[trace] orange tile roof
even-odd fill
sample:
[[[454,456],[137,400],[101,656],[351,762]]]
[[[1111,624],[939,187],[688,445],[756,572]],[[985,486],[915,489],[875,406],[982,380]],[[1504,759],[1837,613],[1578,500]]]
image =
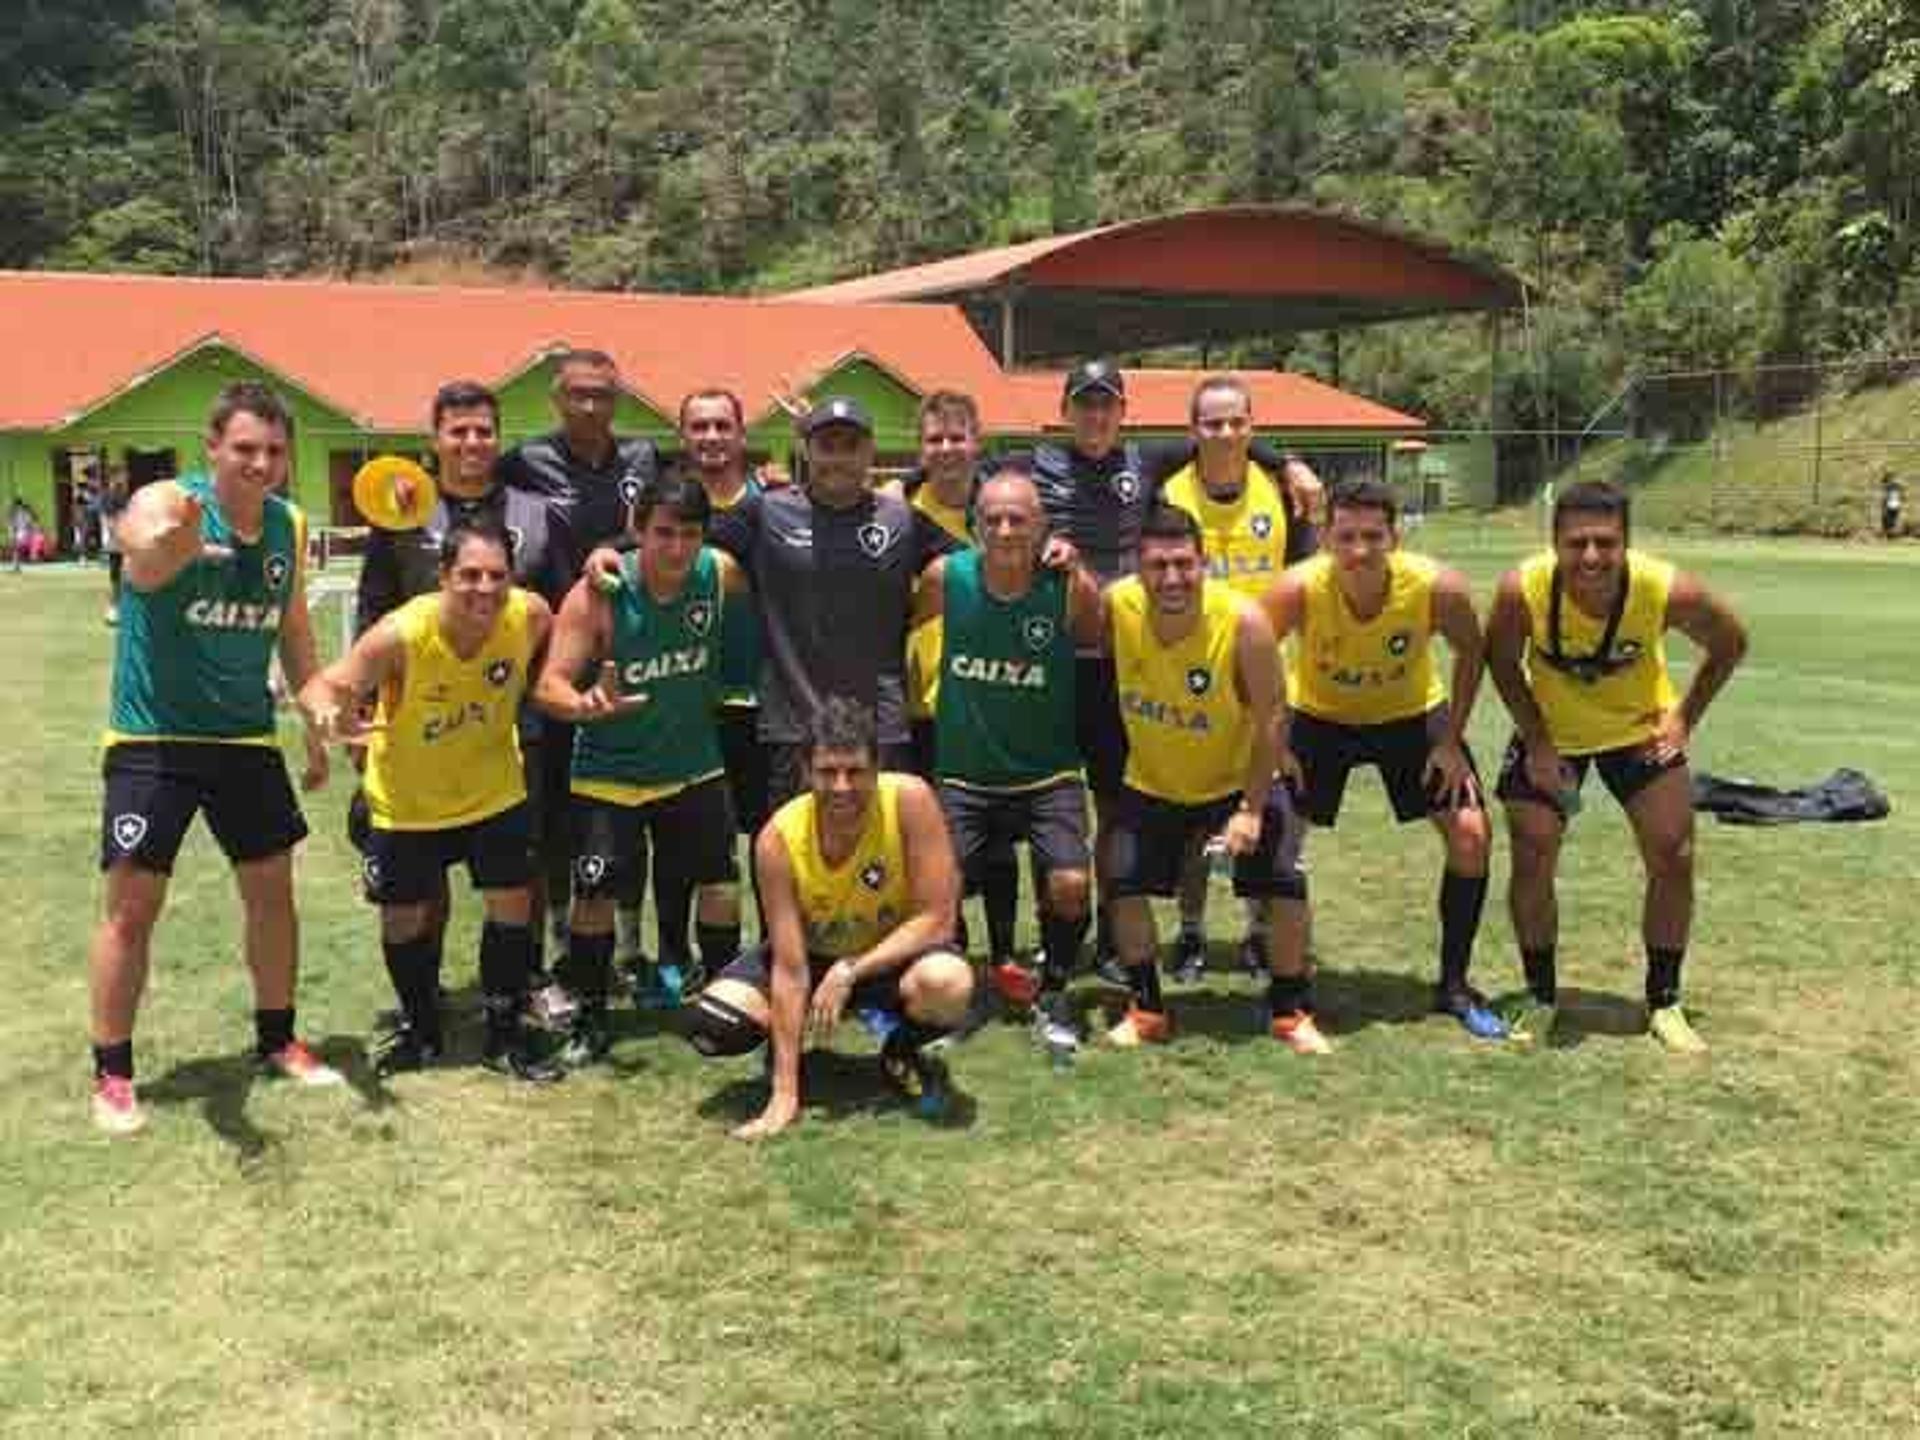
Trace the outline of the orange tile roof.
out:
[[[388,286],[322,281],[213,280],[112,275],[0,272],[0,429],[54,429],[215,335],[371,429],[414,433],[424,425],[426,404],[437,385],[459,376],[495,384],[521,372],[549,349],[566,345],[600,348],[614,356],[629,388],[670,417],[684,393],[704,385],[725,385],[743,396],[753,420],[764,414],[783,378],[803,385],[848,356],[863,354],[918,388],[958,387],[976,395],[990,425],[1019,424],[998,365],[955,307],[918,305],[844,306],[763,300],[506,289]]]
[[[1425,429],[1425,421],[1296,373],[1264,371],[1233,372],[1252,392],[1255,427],[1295,430],[1417,432]],[[1124,371],[1127,390],[1127,423],[1130,428],[1187,429],[1193,388],[1208,372],[1195,370],[1131,368]],[[1021,397],[1032,428],[1061,428],[1060,405],[1066,371],[1019,371],[1005,377]]]
[[[958,388],[974,395],[991,432],[1031,432],[1059,422],[1060,373],[1003,371],[955,306],[929,304],[860,304],[580,292],[0,271],[0,430],[56,430],[211,339],[229,344],[370,430],[417,434],[433,389],[452,377],[502,385],[558,346],[603,348],[617,359],[627,387],[669,417],[685,393],[705,385],[727,386],[742,395],[755,422],[770,410],[773,390],[788,383],[805,388],[850,357],[864,356],[915,389]],[[1300,376],[1257,371],[1247,375],[1262,428],[1417,431],[1423,422]],[[1129,371],[1131,425],[1183,428],[1196,371]]]

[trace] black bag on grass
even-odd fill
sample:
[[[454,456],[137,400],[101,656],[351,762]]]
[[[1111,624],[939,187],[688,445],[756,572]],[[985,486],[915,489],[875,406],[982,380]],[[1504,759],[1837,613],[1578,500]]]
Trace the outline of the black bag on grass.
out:
[[[1845,822],[1879,820],[1891,813],[1888,797],[1863,773],[1842,767],[1813,785],[1785,790],[1744,779],[1729,779],[1702,772],[1694,780],[1695,809],[1716,815],[1724,824],[1773,825],[1807,822]]]

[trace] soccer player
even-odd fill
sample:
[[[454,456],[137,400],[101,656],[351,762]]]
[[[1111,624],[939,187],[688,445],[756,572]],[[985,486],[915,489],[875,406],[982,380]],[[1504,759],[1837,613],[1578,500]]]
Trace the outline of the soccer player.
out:
[[[816,709],[807,755],[810,789],[782,806],[755,841],[754,858],[769,927],[769,941],[744,953],[702,992],[689,1011],[688,1041],[711,1057],[748,1053],[771,1040],[771,1087],[763,1113],[734,1132],[743,1138],[763,1137],[787,1128],[800,1114],[800,1048],[807,1029],[824,1042],[850,1007],[887,1016],[892,1025],[880,1052],[883,1073],[927,1113],[937,1113],[947,1095],[942,1066],[924,1047],[963,1024],[972,995],[973,972],[949,946],[960,886],[945,823],[933,791],[916,776],[880,772],[874,723],[863,705],[830,696]]]
[[[1439,892],[1441,939],[1435,1006],[1479,1039],[1500,1039],[1506,1028],[1467,980],[1487,888],[1489,829],[1474,763],[1463,738],[1482,677],[1484,643],[1465,577],[1398,548],[1396,499],[1390,487],[1377,480],[1337,483],[1329,499],[1328,549],[1277,578],[1263,602],[1277,635],[1299,637],[1289,660],[1290,719],[1280,741],[1281,765],[1287,767],[1289,750],[1303,779],[1299,807],[1311,824],[1330,827],[1336,822],[1349,773],[1356,765],[1377,767],[1399,823],[1429,817],[1442,841],[1446,861]],[[1441,680],[1430,642],[1443,636],[1451,657],[1451,685]]]
[[[1555,878],[1561,845],[1590,766],[1625,810],[1634,832],[1647,878],[1641,920],[1648,963],[1645,990],[1650,1034],[1669,1051],[1694,1054],[1707,1048],[1681,1008],[1681,971],[1689,935],[1693,895],[1693,806],[1687,747],[1711,703],[1746,654],[1746,631],[1734,611],[1693,577],[1629,545],[1629,499],[1610,483],[1587,481],[1568,486],[1553,506],[1553,547],[1501,577],[1487,628],[1487,659],[1492,678],[1517,727],[1503,760],[1495,793],[1505,802],[1512,852],[1509,904],[1530,998],[1511,1028],[1515,1040],[1546,1042],[1556,1017],[1558,918]],[[1704,652],[1684,697],[1677,696],[1668,673],[1663,636],[1676,628]]]
[[[1189,412],[1195,458],[1167,477],[1160,489],[1161,500],[1193,515],[1200,528],[1210,579],[1258,604],[1286,565],[1311,553],[1315,544],[1313,526],[1295,522],[1284,481],[1251,459],[1254,402],[1245,382],[1228,374],[1203,378],[1193,393]],[[1191,984],[1204,974],[1206,956],[1205,921],[1210,865],[1204,848],[1190,857],[1181,885],[1179,935],[1171,967],[1175,978]],[[1242,947],[1243,964],[1255,973],[1265,970],[1264,903],[1250,902],[1249,928]]]
[[[1142,519],[1137,574],[1107,589],[1103,627],[1113,659],[1128,748],[1123,788],[1113,815],[1113,924],[1132,999],[1124,1018],[1109,1034],[1109,1042],[1125,1048],[1168,1040],[1172,1025],[1161,993],[1150,897],[1174,895],[1190,848],[1217,835],[1232,861],[1235,893],[1268,905],[1270,976],[1266,1018],[1271,1035],[1299,1054],[1319,1054],[1329,1049],[1313,1020],[1305,950],[1305,878],[1298,867],[1298,837],[1284,781],[1299,775],[1276,749],[1277,728],[1284,720],[1275,634],[1261,608],[1209,580],[1199,526],[1187,511],[1159,504]]]
[[[919,408],[919,465],[905,485],[910,505],[961,546],[972,544],[971,513],[980,467],[979,413],[973,398],[958,391],[936,391],[924,397]],[[1000,989],[1009,999],[1031,998],[1032,982],[1014,963],[1018,871],[1011,841],[995,833],[979,855],[964,858],[968,891],[981,893],[989,937],[990,972],[999,981],[1013,981],[1014,990]],[[941,623],[937,615],[925,620],[917,615],[907,641],[907,694],[916,773],[930,780],[934,775],[935,714],[940,686]],[[924,574],[915,595],[924,594],[930,582]],[[961,928],[961,946],[964,950],[964,921]]]
[[[552,397],[560,425],[554,432],[525,441],[500,457],[499,473],[506,486],[545,496],[553,503],[559,523],[561,571],[551,602],[558,605],[581,571],[584,556],[626,534],[629,511],[642,486],[662,471],[658,449],[647,439],[616,436],[613,423],[622,387],[617,364],[606,352],[592,349],[569,349],[555,358]],[[542,730],[539,834],[550,930],[556,952],[565,955],[570,833],[567,809],[573,738],[564,725],[552,723]],[[643,875],[631,876],[634,888],[621,897],[618,919],[621,960],[639,961]]]
[[[478,517],[456,522],[442,541],[440,589],[407,602],[362,635],[346,655],[311,679],[300,691],[301,709],[322,732],[369,749],[363,782],[371,818],[364,868],[368,891],[380,908],[383,955],[404,1018],[376,1060],[380,1073],[393,1074],[433,1064],[444,1053],[439,994],[440,941],[432,926],[434,902],[444,892],[446,867],[463,862],[485,905],[478,964],[487,1025],[484,1064],[503,1074],[537,1084],[557,1080],[563,1072],[534,1051],[521,1016],[532,975],[532,851],[517,719],[535,659],[545,644],[552,617],[543,599],[512,584],[511,539],[494,520]],[[360,698],[371,692],[379,697],[371,722],[361,713]]]
[[[655,853],[656,894],[698,893],[696,926],[702,962],[709,974],[718,973],[739,951],[740,928],[733,818],[719,735],[725,594],[744,591],[746,582],[731,558],[702,544],[711,509],[707,491],[694,479],[672,473],[641,488],[632,522],[640,547],[623,558],[620,585],[609,593],[589,577],[576,585],[563,606],[534,700],[550,714],[578,726],[572,767],[574,896],[563,981],[581,1005],[562,1059],[580,1065],[603,1059],[610,1045],[606,1019],[614,943],[614,901],[630,869],[645,866],[650,838]],[[679,1004],[684,975],[664,947],[656,984],[670,1004]],[[574,677],[597,674],[594,685],[582,690]]]
[[[1064,994],[1088,926],[1090,885],[1086,801],[1074,731],[1074,645],[1100,643],[1098,585],[1084,569],[1052,570],[1038,563],[1046,529],[1037,489],[1026,472],[1002,469],[982,484],[974,504],[980,546],[936,560],[924,575],[916,603],[916,620],[942,622],[934,765],[939,794],[964,876],[995,846],[1026,840],[1045,879],[1042,900],[1043,963],[1038,991],[1036,1035],[1055,1056],[1075,1050],[1079,1038]],[[1011,961],[993,960],[988,973],[1004,995],[1027,1002],[1035,998],[1031,977]]]
[[[1063,390],[1060,415],[1072,434],[1067,445],[1044,444],[1006,457],[1007,463],[1030,468],[1040,489],[1042,503],[1054,533],[1067,540],[1104,587],[1133,572],[1141,521],[1164,479],[1194,458],[1193,442],[1127,440],[1123,434],[1127,406],[1124,374],[1108,359],[1092,359],[1069,371]],[[1082,654],[1076,684],[1079,743],[1102,837],[1110,834],[1109,817],[1122,788],[1127,736],[1118,712],[1110,656]],[[1257,441],[1248,452],[1272,473],[1281,474],[1297,514],[1304,515],[1319,484],[1309,472]],[[1102,902],[1096,951],[1104,961],[1111,955],[1107,907]],[[1112,853],[1108,840],[1096,842],[1096,868],[1102,878],[1110,872]]]
[[[314,641],[304,590],[305,520],[299,509],[270,493],[285,468],[292,421],[277,395],[256,383],[236,383],[220,392],[207,422],[207,472],[146,486],[130,501],[120,526],[124,581],[106,752],[101,867],[105,874],[105,910],[89,951],[94,1082],[90,1106],[94,1124],[111,1134],[133,1134],[145,1125],[134,1082],[133,1030],[149,966],[152,934],[165,902],[174,859],[196,813],[202,811],[234,873],[245,915],[244,952],[254,988],[255,1058],[265,1072],[311,1085],[337,1083],[340,1077],[294,1035],[298,939],[292,884],[292,850],[308,834],[278,746],[267,670],[276,649],[291,682],[304,682],[315,669]],[[325,783],[325,743],[309,730],[305,786]]]
[[[432,399],[430,420],[435,456],[437,505],[421,527],[403,532],[374,528],[369,533],[357,586],[356,624],[361,635],[406,601],[442,589],[444,540],[456,524],[483,519],[503,528],[512,540],[512,583],[539,595],[551,609],[564,600],[570,572],[566,541],[552,500],[537,492],[506,486],[499,477],[500,442],[498,401],[492,391],[473,381],[454,381],[441,386]],[[522,708],[521,747],[528,794],[530,842],[536,855],[545,853],[541,826],[551,817],[543,796],[542,721],[531,708]],[[566,1019],[564,991],[548,983],[540,950],[544,898],[537,868],[534,879],[534,1012],[551,1024]],[[349,837],[364,853],[370,824],[364,791],[349,805]],[[448,909],[443,870],[441,887],[429,909],[429,927],[437,945],[443,941]],[[412,504],[405,479],[395,479],[396,503],[402,510]]]

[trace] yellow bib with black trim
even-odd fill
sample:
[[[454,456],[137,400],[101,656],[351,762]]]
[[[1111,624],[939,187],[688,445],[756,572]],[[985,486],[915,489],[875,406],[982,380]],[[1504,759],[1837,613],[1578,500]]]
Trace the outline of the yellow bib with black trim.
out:
[[[1169,476],[1160,491],[1163,501],[1192,515],[1202,532],[1210,580],[1223,581],[1235,592],[1257,603],[1284,569],[1288,537],[1288,516],[1281,490],[1265,469],[1249,461],[1239,496],[1224,502],[1211,497],[1200,477],[1195,461]]]
[[[503,812],[526,798],[517,723],[533,648],[527,593],[515,587],[509,591],[489,636],[474,655],[465,659],[454,652],[441,630],[441,593],[435,592],[410,600],[392,615],[405,647],[403,674],[381,688],[376,718],[383,727],[372,739],[363,784],[375,828],[403,831],[442,830],[474,823]]]
[[[1149,598],[1138,577],[1128,577],[1108,589],[1108,600],[1120,708],[1129,747],[1124,780],[1130,788],[1152,797],[1187,804],[1206,803],[1240,791],[1244,785],[1253,734],[1249,709],[1235,689],[1235,648],[1243,601],[1230,588],[1209,582],[1202,587],[1202,612],[1192,632],[1173,645],[1162,644],[1151,631]]]
[[[836,867],[828,864],[820,853],[815,796],[806,792],[783,805],[772,820],[787,849],[809,955],[832,959],[858,957],[907,920],[912,905],[905,845],[899,820],[899,792],[904,777],[882,772],[863,832],[848,857]]]
[[[1292,571],[1302,583],[1302,606],[1297,643],[1289,653],[1290,703],[1299,710],[1322,719],[1349,725],[1373,725],[1420,716],[1446,700],[1446,688],[1432,656],[1432,590],[1441,566],[1430,558],[1393,550],[1388,557],[1388,586],[1385,604],[1378,615],[1364,620],[1355,615],[1339,585],[1334,557],[1322,553],[1303,562]]]
[[[910,718],[929,721],[936,713],[943,641],[941,618],[936,616],[922,623],[910,632],[907,643],[907,701]],[[971,544],[967,508],[948,506],[935,494],[933,485],[929,482],[918,486],[911,501],[912,508],[927,517],[962,544]]]
[[[1579,756],[1644,743],[1653,735],[1659,716],[1678,701],[1667,667],[1664,638],[1674,566],[1630,549],[1626,557],[1629,590],[1605,665],[1581,665],[1596,657],[1607,629],[1607,617],[1591,617],[1563,592],[1559,608],[1559,635],[1552,636],[1554,555],[1551,551],[1530,557],[1519,569],[1531,623],[1526,668],[1532,693],[1545,721],[1549,739],[1562,755]]]

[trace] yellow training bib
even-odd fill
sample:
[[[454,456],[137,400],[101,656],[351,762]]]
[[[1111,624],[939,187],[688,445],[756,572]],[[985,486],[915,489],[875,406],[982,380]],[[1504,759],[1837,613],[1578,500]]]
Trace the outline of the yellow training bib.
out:
[[[1659,715],[1678,699],[1667,670],[1664,637],[1674,566],[1630,549],[1626,555],[1628,592],[1607,654],[1600,654],[1609,618],[1589,616],[1565,593],[1554,605],[1555,555],[1550,551],[1524,561],[1519,572],[1531,622],[1526,667],[1533,696],[1544,718],[1550,741],[1563,755],[1576,756],[1640,744],[1652,737]],[[1558,636],[1552,632],[1557,608]]]
[[[1377,616],[1364,620],[1355,615],[1340,588],[1334,557],[1323,553],[1301,563],[1293,572],[1303,584],[1298,642],[1289,657],[1290,702],[1304,713],[1346,725],[1376,725],[1424,714],[1446,700],[1446,688],[1432,657],[1432,588],[1441,568],[1431,558],[1394,551],[1388,557],[1388,586],[1385,604]]]
[[[1161,493],[1163,501],[1192,515],[1202,532],[1210,580],[1223,581],[1236,593],[1257,603],[1284,568],[1288,534],[1288,515],[1279,487],[1263,468],[1249,461],[1240,494],[1230,501],[1215,500],[1207,491],[1194,462],[1180,469],[1164,483]]]
[[[532,642],[527,593],[517,588],[510,590],[489,636],[475,655],[466,659],[455,654],[441,630],[439,592],[416,597],[393,614],[406,650],[401,679],[382,688],[376,719],[385,727],[373,736],[363,783],[375,828],[404,831],[449,829],[489,818],[526,799],[517,724],[520,703],[528,685]]]
[[[855,957],[870,949],[905,920],[912,909],[906,854],[899,818],[899,792],[903,777],[882,773],[863,833],[846,861],[830,867],[821,856],[814,795],[806,793],[786,803],[772,818],[788,852],[809,955],[832,959]]]
[[[1191,633],[1174,645],[1164,645],[1152,634],[1147,594],[1137,576],[1118,582],[1107,591],[1120,707],[1129,746],[1124,782],[1139,793],[1185,804],[1202,804],[1242,790],[1253,740],[1249,709],[1235,689],[1235,648],[1243,601],[1229,588],[1208,583],[1203,589],[1202,615]]]

